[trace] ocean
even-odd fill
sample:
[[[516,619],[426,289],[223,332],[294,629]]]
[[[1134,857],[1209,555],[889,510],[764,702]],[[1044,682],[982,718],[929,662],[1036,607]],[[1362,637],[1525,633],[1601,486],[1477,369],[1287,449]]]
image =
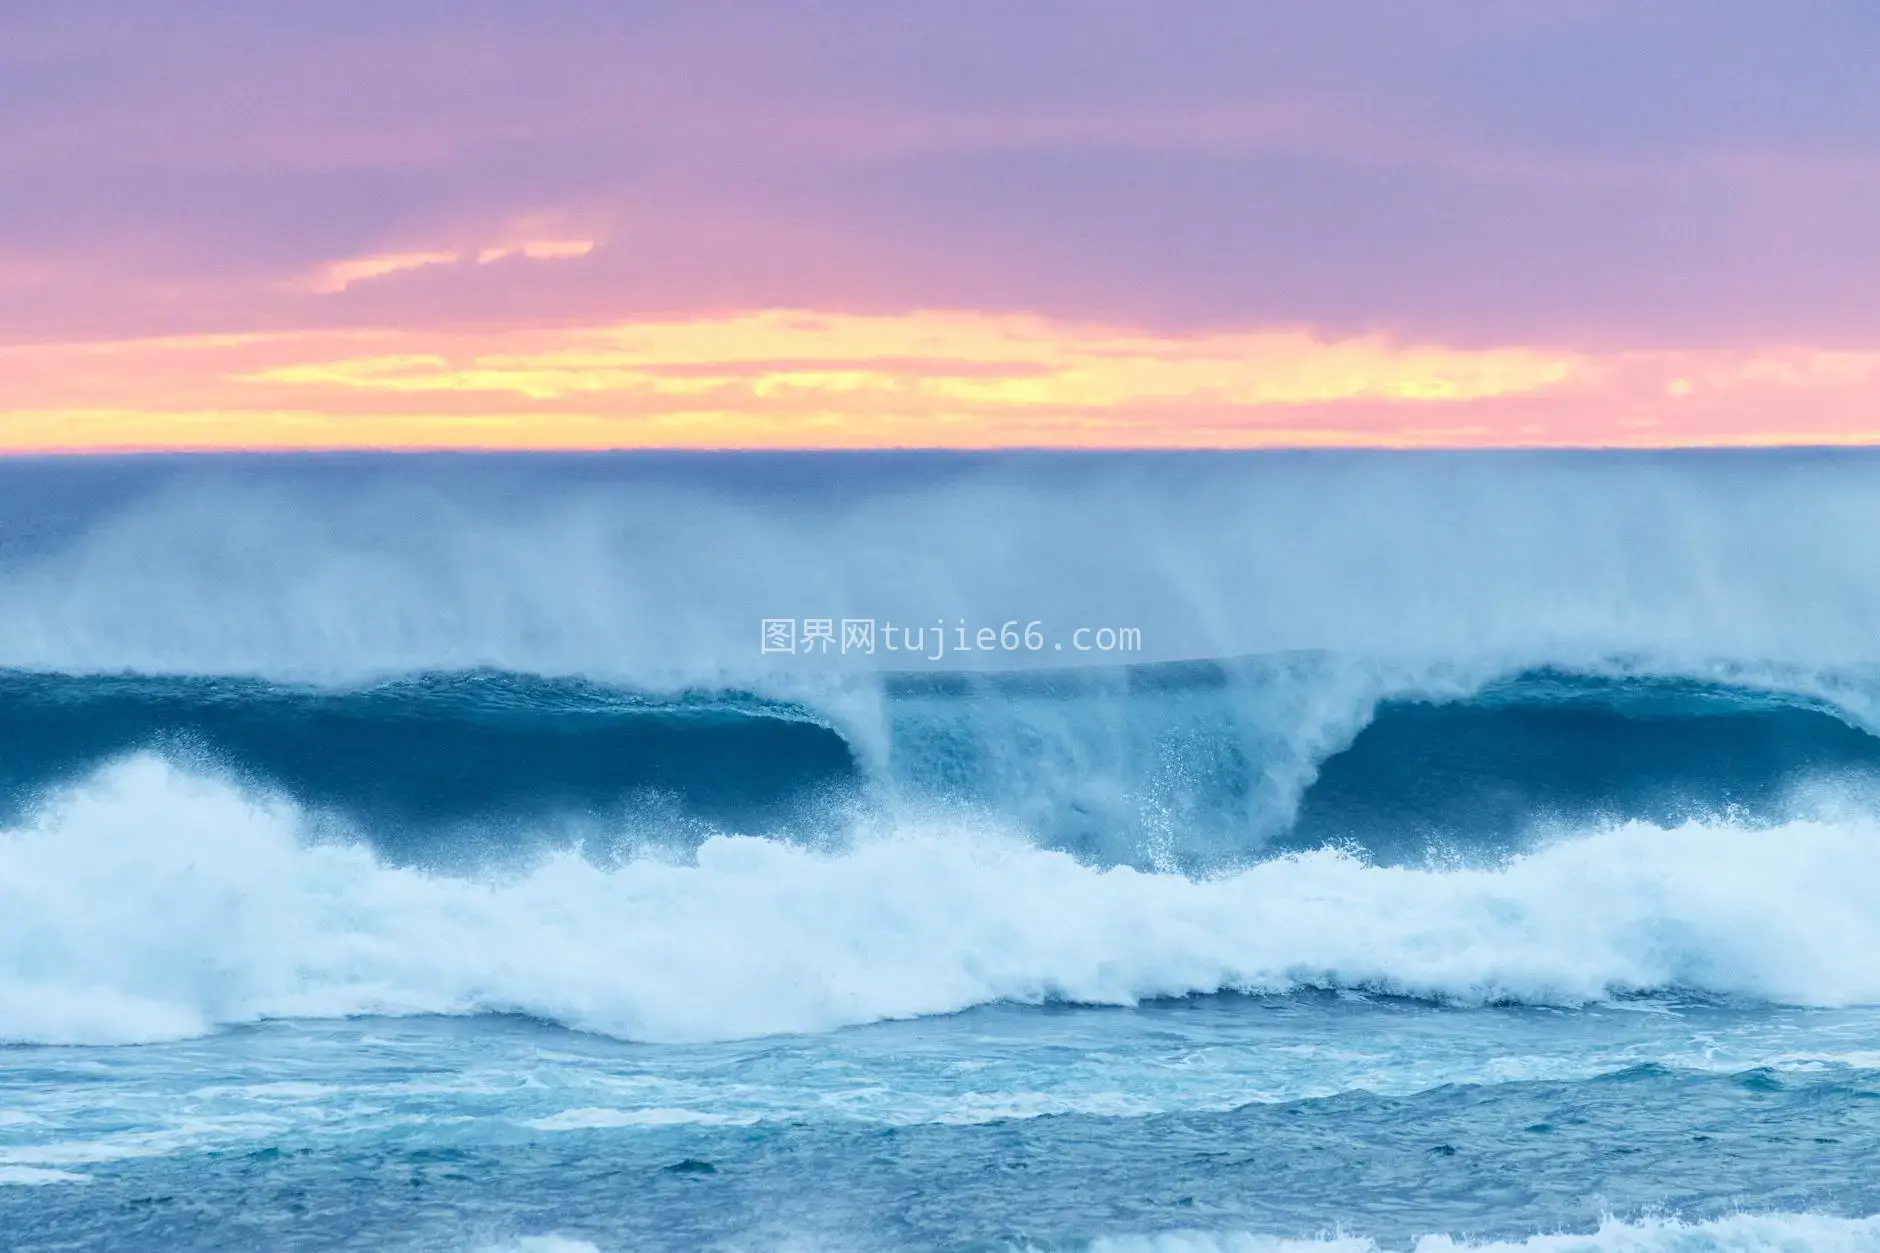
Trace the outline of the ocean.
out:
[[[1880,456],[1796,451],[1657,454],[717,454],[128,457],[0,461],[0,1247],[10,1250],[434,1250],[529,1253],[647,1250],[1538,1251],[1880,1250]]]

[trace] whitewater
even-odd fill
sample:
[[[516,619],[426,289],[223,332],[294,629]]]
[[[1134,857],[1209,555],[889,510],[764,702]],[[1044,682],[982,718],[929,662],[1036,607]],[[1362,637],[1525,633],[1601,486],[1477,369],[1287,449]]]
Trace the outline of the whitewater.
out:
[[[1880,823],[1802,821],[1763,831],[1694,823],[1670,830],[1633,823],[1571,836],[1487,870],[1380,867],[1337,848],[1296,853],[1207,879],[1082,864],[1067,854],[966,826],[914,823],[829,852],[751,836],[711,836],[683,862],[648,855],[605,869],[570,851],[502,879],[445,877],[383,864],[364,846],[306,841],[293,811],[138,757],[114,767],[51,807],[33,828],[0,834],[0,944],[14,959],[0,990],[0,1030],[10,1042],[119,1044],[180,1037],[255,1019],[397,1013],[521,1013],[634,1041],[692,1041],[817,1031],[1005,1001],[1119,1005],[1205,993],[1350,989],[1464,1004],[1576,1005],[1646,992],[1690,992],[1809,1005],[1880,1003],[1880,925],[1870,895],[1880,876]]]
[[[1871,1155],[1880,1137],[1880,754],[1880,459],[1857,453],[1676,455],[1003,455],[139,458],[0,462],[0,1243],[9,1248],[552,1249],[1861,1249],[1880,1246]],[[762,622],[1042,623],[1039,648],[922,656],[766,650]],[[1078,626],[1140,631],[1140,654],[1095,658],[1048,646]]]

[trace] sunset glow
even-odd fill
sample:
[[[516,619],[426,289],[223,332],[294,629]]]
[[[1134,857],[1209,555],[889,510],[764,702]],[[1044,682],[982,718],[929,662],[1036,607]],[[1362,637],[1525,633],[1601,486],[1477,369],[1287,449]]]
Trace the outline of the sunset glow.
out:
[[[1818,57],[1764,65],[1770,41],[1737,23],[1624,23],[1618,14],[1545,5],[1488,21],[1469,9],[1409,19],[1206,10],[1189,29],[1118,9],[1079,23],[1006,13],[893,23],[861,10],[806,24],[552,12],[431,17],[377,28],[360,16],[230,22],[196,42],[154,7],[77,39],[52,12],[6,18],[0,72],[30,92],[0,123],[0,161],[29,196],[0,207],[0,451],[222,448],[1657,446],[1870,442],[1880,435],[1880,258],[1872,249],[1880,147],[1855,123],[1864,71],[1824,35],[1794,33]],[[969,34],[985,21],[1025,55],[991,60]],[[1672,84],[1657,70],[1673,50],[1691,68]],[[1623,125],[1585,102],[1629,100]],[[1322,48],[1309,64],[1275,50]]]
[[[0,366],[11,383],[0,439],[15,450],[207,448],[485,448],[1017,446],[1481,446],[1759,444],[1756,415],[1779,409],[1813,443],[1863,442],[1874,434],[1880,354],[1808,351],[1592,353],[1519,347],[1465,349],[1371,337],[1330,340],[1300,329],[1170,335],[961,311],[884,316],[827,315],[785,309],[706,319],[647,321],[564,329],[344,330],[0,348]]]

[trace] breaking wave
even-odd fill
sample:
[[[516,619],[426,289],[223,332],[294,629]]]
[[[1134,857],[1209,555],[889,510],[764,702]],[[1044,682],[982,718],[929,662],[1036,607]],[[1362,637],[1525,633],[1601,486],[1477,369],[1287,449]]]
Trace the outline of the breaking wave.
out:
[[[948,1012],[989,1000],[1125,1002],[1223,989],[1366,988],[1440,1000],[1564,1002],[1675,991],[1827,1005],[1880,999],[1880,925],[1867,905],[1880,881],[1880,658],[1880,458],[1738,457],[895,457],[156,460],[0,464],[0,1037],[18,1040],[152,1040],[273,1015],[520,1012],[639,1040],[716,1039]],[[1070,668],[1049,655],[810,658],[761,654],[758,622],[773,616],[1129,627],[1145,642],[1128,665]]]
[[[1539,830],[1635,818],[1664,825],[1725,814],[1740,823],[1773,823],[1793,814],[1798,793],[1880,791],[1880,743],[1845,709],[1820,696],[1686,678],[1529,672],[1474,688],[1452,685],[1382,696],[1325,657],[1297,656],[1096,671],[876,677],[880,733],[872,742],[813,707],[738,692],[642,693],[587,682],[488,672],[420,676],[356,688],[299,687],[250,679],[0,673],[0,820],[21,822],[51,790],[78,782],[111,760],[141,751],[290,800],[329,827],[361,837],[398,864],[457,865],[581,842],[594,856],[645,843],[689,851],[713,833],[768,835],[818,845],[865,813],[880,821],[947,811],[1101,863],[1208,873],[1276,852],[1342,844],[1383,862],[1413,863],[1432,854],[1503,856]]]
[[[629,1039],[663,1041],[739,1038],[946,1012],[993,1000],[1119,1004],[1205,992],[1350,988],[1469,1004],[1510,1001],[1561,1004],[1667,991],[1825,1006],[1880,1001],[1880,919],[1870,905],[1880,881],[1880,823],[1854,818],[1756,828],[1713,822],[1662,828],[1636,822],[1576,833],[1488,868],[1388,867],[1331,848],[1292,854],[1207,878],[1093,865],[991,829],[914,823],[846,834],[840,847],[819,849],[754,837],[711,836],[683,857],[654,850],[606,866],[565,851],[515,873],[463,876],[389,865],[365,845],[309,840],[301,811],[142,755],[108,768],[0,837],[0,1036],[13,1041],[121,1042],[178,1037],[267,1016],[519,1012]]]

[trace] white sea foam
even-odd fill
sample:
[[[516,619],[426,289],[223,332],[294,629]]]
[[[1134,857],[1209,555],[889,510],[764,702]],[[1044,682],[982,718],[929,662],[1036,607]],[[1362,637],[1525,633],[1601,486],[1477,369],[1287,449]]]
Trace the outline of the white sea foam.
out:
[[[1691,1223],[1657,1219],[1629,1223],[1609,1220],[1594,1233],[1583,1235],[1535,1235],[1520,1240],[1477,1243],[1432,1234],[1414,1242],[1415,1253],[1822,1253],[1869,1253],[1880,1248],[1880,1218],[1853,1219],[1802,1214],[1794,1215],[1741,1215],[1707,1222]],[[1090,1253],[1375,1253],[1383,1247],[1368,1239],[1349,1237],[1303,1240],[1248,1234],[1173,1232],[1153,1236],[1112,1238],[1095,1241]]]
[[[647,859],[604,870],[568,852],[505,879],[460,879],[385,865],[364,847],[305,841],[298,811],[146,756],[115,764],[0,840],[0,1040],[108,1043],[174,1038],[263,1017],[516,1011],[630,1039],[677,1042],[818,1031],[881,1019],[945,1013],[994,1000],[1118,1003],[1220,990],[1279,991],[1307,986],[1371,989],[1437,999],[1575,1004],[1639,990],[1684,989],[1809,1005],[1880,1003],[1880,825],[1866,819],[1792,823],[1765,831],[1698,823],[1670,831],[1636,824],[1582,833],[1490,870],[1380,868],[1325,850],[1206,880],[1093,866],[976,828],[915,824],[829,853],[755,838],[713,837],[686,863]]]
[[[586,1241],[552,1233],[543,1235],[527,1236],[499,1244],[480,1246],[475,1253],[602,1253],[598,1246]]]
[[[91,1178],[87,1175],[60,1170],[11,1165],[0,1165],[0,1186],[37,1186],[59,1183],[89,1183]]]
[[[694,1110],[671,1108],[622,1109],[594,1107],[583,1107],[528,1121],[526,1125],[536,1130],[553,1132],[632,1127],[666,1127],[686,1125],[725,1126],[752,1125],[761,1120],[757,1114],[733,1115]]]
[[[1299,1239],[1249,1233],[1168,1232],[1155,1235],[1100,1238],[1089,1245],[1089,1253],[1379,1253],[1406,1246],[1418,1253],[1872,1253],[1880,1248],[1880,1218],[1851,1219],[1809,1214],[1741,1215],[1705,1222],[1687,1223],[1669,1219],[1647,1219],[1635,1222],[1605,1221],[1596,1232],[1582,1235],[1539,1234],[1516,1240],[1473,1242],[1432,1234],[1401,1247],[1352,1236]],[[479,1249],[478,1253],[602,1253],[602,1246],[551,1234]],[[752,1246],[787,1250],[828,1246],[787,1240]]]

